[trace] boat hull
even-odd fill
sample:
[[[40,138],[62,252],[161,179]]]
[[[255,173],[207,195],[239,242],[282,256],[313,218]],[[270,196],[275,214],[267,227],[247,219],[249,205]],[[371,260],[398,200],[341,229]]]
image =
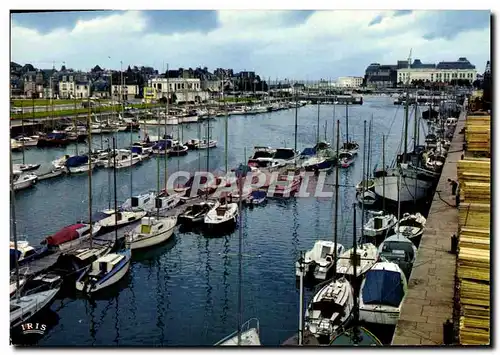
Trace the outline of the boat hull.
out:
[[[153,236],[145,236],[141,238],[136,239],[130,242],[130,249],[132,250],[143,249],[151,247],[165,242],[172,236],[175,228],[175,224],[173,227],[161,233],[159,233]]]
[[[104,289],[116,283],[122,279],[127,273],[130,267],[131,258],[129,257],[127,261],[122,265],[118,271],[117,271],[110,277],[103,282],[100,282],[93,287],[88,287],[91,285],[85,283],[81,281],[77,281],[76,286],[77,290],[80,291],[90,293],[95,293]]]

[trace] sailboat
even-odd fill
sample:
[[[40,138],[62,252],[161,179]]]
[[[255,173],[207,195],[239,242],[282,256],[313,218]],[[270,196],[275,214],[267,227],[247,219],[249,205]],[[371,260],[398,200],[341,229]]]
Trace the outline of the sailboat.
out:
[[[90,267],[83,271],[76,282],[76,289],[83,292],[90,293],[96,292],[114,284],[123,278],[129,270],[131,258],[131,253],[130,249],[124,250],[126,251],[115,253],[110,253],[101,257],[92,263]]]
[[[372,211],[372,216],[363,227],[363,231],[364,235],[371,237],[377,237],[384,236],[393,229],[397,222],[397,218],[392,214],[383,214],[383,211]]]
[[[240,213],[239,218],[239,251],[238,255],[239,267],[238,296],[238,313],[239,323],[237,331],[230,334],[215,344],[215,346],[261,346],[260,335],[260,325],[258,319],[252,318],[247,321],[243,324],[241,324],[242,309],[242,301],[241,297],[242,293],[242,269],[242,217]],[[243,185],[241,178],[247,174],[250,169],[248,166],[240,165],[236,172],[239,181],[240,193]],[[239,204],[241,209],[242,200],[240,199]]]
[[[355,141],[350,141],[349,138],[349,128],[348,121],[349,123],[348,114],[348,103],[346,100],[346,142],[344,142],[341,148],[341,153],[349,153],[353,156],[357,154],[359,150],[359,144]]]
[[[178,216],[178,220],[180,224],[192,225],[196,224],[203,223],[205,217],[208,212],[220,205],[219,201],[209,201],[207,200],[190,206],[182,213]]]
[[[349,277],[353,277],[354,273],[359,277],[363,276],[377,261],[377,247],[371,243],[364,243],[356,247],[356,253],[360,261],[355,271],[352,262],[352,254],[354,253],[354,249],[352,248],[346,251],[340,255],[339,260],[337,266],[337,273]]]
[[[135,228],[127,237],[127,241],[129,244],[131,250],[151,247],[162,243],[168,240],[173,234],[177,221],[177,216],[171,216],[162,218],[147,216],[149,217],[143,217],[140,225]]]
[[[300,278],[302,271],[306,276],[310,276],[316,280],[326,280],[330,276],[333,271],[334,263],[334,256],[344,254],[344,246],[331,241],[321,240],[317,240],[312,249],[306,252],[302,267],[300,261],[296,261],[296,276]]]

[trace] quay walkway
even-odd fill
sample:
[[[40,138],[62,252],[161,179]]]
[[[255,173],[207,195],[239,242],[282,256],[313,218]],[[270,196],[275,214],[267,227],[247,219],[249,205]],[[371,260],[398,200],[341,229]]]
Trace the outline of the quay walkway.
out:
[[[392,341],[392,345],[443,345],[443,324],[448,320],[453,321],[453,314],[455,287],[456,261],[456,255],[451,253],[451,236],[458,235],[459,219],[459,211],[456,206],[455,198],[452,194],[448,179],[457,180],[457,162],[461,159],[464,137],[460,132],[465,125],[466,115],[466,110],[462,110],[454,134],[429,213],[415,263],[408,284],[408,293],[404,301],[399,320]]]

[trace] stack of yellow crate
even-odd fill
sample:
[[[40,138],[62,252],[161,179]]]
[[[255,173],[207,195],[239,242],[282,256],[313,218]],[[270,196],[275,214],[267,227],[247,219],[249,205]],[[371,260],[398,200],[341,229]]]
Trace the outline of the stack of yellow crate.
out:
[[[460,343],[464,345],[486,345],[490,343],[490,320],[490,228],[491,172],[490,159],[478,159],[468,158],[457,163],[457,174],[460,186],[459,241],[458,248],[457,275],[459,280],[460,300],[460,320],[459,335]],[[475,153],[485,153],[490,151],[490,139],[489,116],[472,116],[467,119],[466,129],[467,151]]]
[[[490,130],[491,126],[491,120],[490,116],[476,115],[478,116],[468,116],[466,123],[465,130],[465,139],[467,144],[467,148],[468,152],[485,154],[489,157],[491,149],[491,144],[490,140],[491,134]]]

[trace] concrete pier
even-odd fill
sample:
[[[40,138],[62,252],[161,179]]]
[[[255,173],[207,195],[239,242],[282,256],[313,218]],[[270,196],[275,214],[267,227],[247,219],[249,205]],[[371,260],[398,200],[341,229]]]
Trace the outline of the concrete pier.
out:
[[[455,198],[452,194],[448,179],[457,180],[457,163],[461,158],[463,146],[463,135],[459,133],[465,125],[466,113],[462,111],[457,124],[452,141],[433,200],[422,239],[418,250],[417,259],[414,265],[408,285],[408,293],[403,304],[399,322],[396,327],[392,345],[443,345],[443,324],[448,320],[453,321],[453,313],[456,266],[456,255],[451,253],[451,236],[458,235],[459,211],[456,206]]]

